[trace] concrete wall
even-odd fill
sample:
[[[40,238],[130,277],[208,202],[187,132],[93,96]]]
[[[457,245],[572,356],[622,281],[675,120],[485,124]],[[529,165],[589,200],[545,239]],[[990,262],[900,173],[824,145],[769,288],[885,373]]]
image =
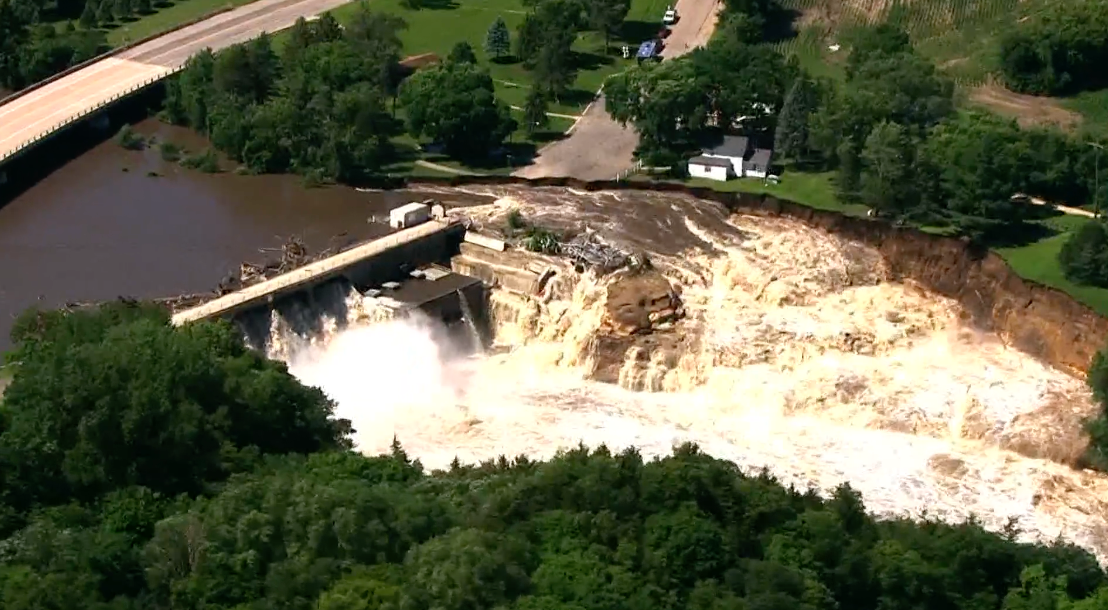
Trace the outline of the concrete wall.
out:
[[[353,248],[282,275],[175,314],[172,319],[175,326],[215,317],[233,317],[257,308],[270,308],[276,301],[338,279],[343,279],[361,289],[403,279],[415,268],[433,263],[447,263],[452,255],[457,252],[465,232],[465,225],[455,224],[448,225],[432,221]]]

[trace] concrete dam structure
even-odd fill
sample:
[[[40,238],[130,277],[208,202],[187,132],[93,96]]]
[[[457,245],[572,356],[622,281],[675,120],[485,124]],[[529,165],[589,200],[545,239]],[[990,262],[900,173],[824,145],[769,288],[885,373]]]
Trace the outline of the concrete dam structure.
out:
[[[244,327],[249,339],[272,334],[269,318],[274,314],[289,320],[299,318],[300,334],[319,333],[319,317],[324,316],[345,320],[360,316],[396,317],[414,309],[449,326],[463,322],[484,342],[486,290],[481,278],[453,272],[451,260],[460,254],[468,233],[465,224],[422,217],[418,215],[413,226],[406,226],[385,237],[360,244],[328,257],[176,313],[172,317],[172,323],[177,326],[215,318],[232,320]],[[413,208],[422,204],[410,204],[397,210],[411,216]],[[350,303],[351,295],[359,301],[355,304]],[[482,240],[470,235],[469,240]]]

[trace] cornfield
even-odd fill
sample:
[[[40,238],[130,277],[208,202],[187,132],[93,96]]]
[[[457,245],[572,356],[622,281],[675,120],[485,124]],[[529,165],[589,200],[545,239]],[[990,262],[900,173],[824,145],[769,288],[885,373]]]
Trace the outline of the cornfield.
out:
[[[1020,20],[1041,10],[1047,0],[782,0],[783,7],[795,11],[794,29],[797,35],[775,45],[785,54],[794,55],[812,72],[832,76],[836,74],[837,52],[831,50],[831,45],[838,44],[848,48],[853,29],[887,20],[902,27],[910,34],[917,48],[963,85],[984,82],[994,66],[998,37]]]

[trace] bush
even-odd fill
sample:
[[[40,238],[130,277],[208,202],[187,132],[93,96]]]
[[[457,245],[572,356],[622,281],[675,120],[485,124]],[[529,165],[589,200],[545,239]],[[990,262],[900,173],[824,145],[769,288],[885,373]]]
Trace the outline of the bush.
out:
[[[183,158],[180,162],[182,166],[205,173],[217,173],[221,171],[217,155],[214,150],[209,148],[199,153]]]
[[[162,142],[159,146],[161,157],[164,161],[171,162],[175,162],[180,159],[182,152],[182,148],[179,146],[171,142]]]
[[[146,146],[146,139],[140,134],[134,132],[130,125],[124,125],[119,131],[115,138],[116,142],[122,147],[128,150],[143,150]]]
[[[1066,278],[1075,283],[1103,287],[1108,287],[1108,231],[1102,221],[1090,221],[1070,236],[1059,252],[1058,259]]]

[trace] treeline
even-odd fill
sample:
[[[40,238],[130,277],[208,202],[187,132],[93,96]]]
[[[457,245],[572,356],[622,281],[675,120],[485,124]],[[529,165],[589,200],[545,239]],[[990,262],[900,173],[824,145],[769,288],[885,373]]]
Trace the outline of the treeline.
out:
[[[659,66],[644,66],[630,70],[606,88],[615,118],[633,123],[645,137],[639,156],[667,155],[671,161],[687,158],[709,134],[725,126],[775,146],[777,159],[802,167],[835,170],[840,198],[869,205],[880,215],[932,226],[945,226],[981,241],[1009,239],[1023,231],[1026,220],[1042,217],[1043,209],[1012,197],[1020,193],[1078,206],[1093,199],[1095,148],[1053,129],[1022,129],[1014,122],[985,113],[955,111],[952,83],[939,74],[934,65],[914,50],[905,32],[888,24],[859,31],[845,66],[845,80],[841,85],[808,76],[765,47],[741,41],[741,35],[727,32],[706,48]],[[702,68],[714,53],[723,53],[719,74],[731,73],[721,86]],[[721,92],[731,104],[723,107],[716,100]],[[728,58],[743,58],[727,67]]]
[[[1100,610],[1108,601],[1108,580],[1092,556],[1070,545],[1017,545],[1015,526],[995,535],[974,524],[873,520],[857,494],[844,485],[827,499],[783,487],[767,475],[749,475],[686,444],[662,460],[645,461],[636,451],[572,450],[546,462],[505,458],[428,474],[395,443],[390,454],[367,458],[348,449],[348,423],[333,419],[331,403],[317,390],[303,387],[280,366],[246,349],[230,325],[220,322],[173,328],[157,309],[119,303],[93,312],[24,314],[13,331],[15,375],[0,405],[0,606],[7,610],[285,609],[294,610],[555,610],[836,610],[848,608],[963,610]]]
[[[1068,2],[1049,3],[1033,15],[1017,24],[1001,39],[1000,48],[1001,71],[1008,87],[1019,92],[1041,95],[1063,95],[1108,86],[1108,72],[1103,68],[1108,62],[1108,3],[1104,0],[1075,0]]]
[[[655,166],[683,166],[683,160],[697,148],[706,135],[720,130],[722,126],[735,125],[748,135],[762,135],[773,126],[773,111],[780,106],[788,88],[800,72],[796,65],[786,63],[782,55],[767,45],[760,44],[764,19],[760,14],[727,13],[711,43],[679,58],[659,63],[645,63],[610,78],[605,85],[606,109],[615,120],[634,125],[641,137],[636,155]]]
[[[52,21],[72,8],[69,3],[59,1],[52,11],[47,11],[44,3],[25,0],[0,0],[0,88],[17,90],[44,79],[106,51],[107,47],[103,33],[97,30],[78,29],[70,22],[65,28]]]

